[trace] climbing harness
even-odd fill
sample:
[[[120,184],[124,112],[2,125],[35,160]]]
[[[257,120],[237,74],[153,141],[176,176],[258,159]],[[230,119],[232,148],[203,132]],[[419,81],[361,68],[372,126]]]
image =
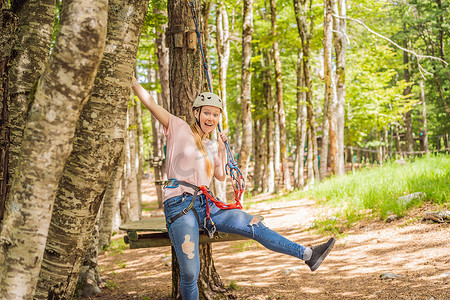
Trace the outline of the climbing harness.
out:
[[[170,226],[174,221],[187,214],[191,210],[192,210],[196,218],[199,225],[200,225],[200,221],[198,213],[194,207],[195,202],[198,196],[198,192],[202,191],[206,198],[206,215],[203,227],[208,234],[208,236],[212,239],[216,231],[216,227],[214,223],[211,218],[209,203],[210,200],[217,205],[220,209],[219,205],[223,206],[227,206],[227,205],[216,199],[208,189],[207,187],[203,186],[199,187],[190,183],[184,181],[180,181],[175,179],[169,179],[166,184],[164,188],[176,188],[181,185],[194,189],[194,193],[191,201],[188,206],[176,215],[167,221]],[[208,229],[208,221],[212,227]]]
[[[236,208],[241,209],[242,207],[240,200],[244,191],[245,187],[245,180],[234,158],[233,154],[227,141],[225,141],[225,144],[227,156],[227,163],[225,168],[226,174],[230,176],[235,195],[235,204],[228,204],[221,209],[231,209]],[[200,49],[203,62],[203,66],[204,70],[207,80],[209,92],[212,92],[211,82],[210,81],[208,67],[204,53],[201,41],[201,36],[196,12],[195,7],[189,0],[187,2],[191,9],[197,37]],[[221,131],[220,124],[218,124],[218,129],[220,133]],[[215,203],[220,208],[220,206]],[[222,202],[219,203],[223,204]]]

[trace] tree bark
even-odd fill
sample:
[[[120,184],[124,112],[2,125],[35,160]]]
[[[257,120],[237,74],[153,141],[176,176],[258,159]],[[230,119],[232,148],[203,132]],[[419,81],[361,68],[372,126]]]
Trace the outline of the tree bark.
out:
[[[3,250],[0,254],[0,260],[4,263],[0,264],[0,297],[4,299],[32,299],[35,290],[44,250],[55,196],[64,165],[72,149],[75,126],[83,106],[90,96],[105,44],[107,17],[107,1],[97,1],[93,4],[89,1],[66,1],[63,6],[60,28],[52,55],[37,86],[28,114],[27,126],[24,131],[18,166],[16,172],[17,176],[12,185],[5,213],[0,239]]]
[[[251,45],[253,30],[253,0],[244,0],[243,17],[242,48],[242,54],[241,93],[241,113],[242,135],[242,143],[239,155],[238,165],[243,174],[245,179],[247,179],[248,171],[248,166],[250,158],[250,153],[252,146],[252,130],[251,99],[251,60],[252,54]]]
[[[157,94],[156,98],[159,104],[169,111],[170,104],[169,69],[169,50],[166,44],[166,36],[167,24],[163,24],[161,28],[161,32],[157,32],[156,46],[157,48],[157,56],[159,71],[157,74],[161,87],[161,92]],[[162,131],[162,126],[154,121],[154,117],[152,116],[152,126],[153,140],[157,136],[158,142],[157,147],[153,149],[153,158],[155,161],[155,180],[159,181],[156,185],[158,200],[159,209],[163,207],[162,200],[162,186],[161,182],[167,179],[164,150],[165,137]],[[158,11],[154,11],[154,13],[158,12],[167,16],[167,12],[159,10]]]
[[[27,104],[30,100],[30,96],[33,92],[33,87],[43,71],[48,59],[52,38],[54,22],[55,8],[55,0],[47,0],[41,1],[34,0],[30,1],[13,1],[13,9],[19,18],[19,26],[16,34],[17,40],[11,56],[10,80],[9,101],[11,129],[10,134],[10,145],[9,168],[8,172],[9,182],[11,182],[18,162],[22,140],[23,133],[26,122]]]
[[[98,263],[99,241],[99,229],[100,209],[96,220],[92,234],[91,240],[88,248],[81,268],[80,273],[77,284],[77,296],[84,298],[89,298],[93,295],[101,293],[99,285],[100,286],[102,282],[98,270]]]
[[[414,143],[412,123],[412,110],[409,111],[405,113],[405,135],[406,147],[406,151],[409,155],[413,155],[414,149]],[[404,78],[406,82],[410,82],[409,60],[409,56],[407,52],[403,50],[403,61],[405,66],[404,73]],[[403,95],[407,95],[411,94],[411,86],[409,85],[404,91]],[[407,48],[407,42],[405,39],[404,44],[404,48]]]
[[[332,78],[333,74],[332,69],[332,31],[333,27],[332,10],[332,0],[326,0],[324,3],[324,32],[323,36],[324,64],[324,78],[325,88],[322,130],[322,138],[320,164],[320,180],[325,179],[327,171],[328,149],[330,138],[334,133],[332,131],[333,127],[332,123],[333,95],[333,84]]]
[[[11,52],[15,44],[15,34],[19,21],[17,16],[11,11],[5,7],[7,3],[1,2],[0,3],[0,27],[2,30],[2,35],[0,35],[0,95],[1,99],[0,104],[0,114],[1,112],[0,121],[0,231],[3,218],[7,196],[8,176],[9,147],[10,149],[10,120],[8,103],[9,69],[9,64]]]
[[[301,53],[299,53],[297,63],[297,106],[296,139],[296,152],[294,166],[294,188],[298,189],[304,186],[304,152],[306,136],[306,115],[305,94],[305,90],[303,74],[302,57]]]
[[[312,95],[312,81],[310,61],[310,45],[314,28],[313,23],[314,20],[312,10],[312,1],[302,0],[293,0],[294,4],[294,8],[299,35],[302,43],[303,65],[303,69],[305,81],[306,91],[307,115],[307,123],[310,131],[309,144],[311,147],[312,154],[311,152],[313,166],[312,167],[313,177],[318,180],[319,176],[317,150],[317,145],[315,127],[314,105]]]
[[[288,163],[287,147],[286,126],[286,116],[284,106],[283,95],[282,72],[282,68],[279,49],[278,42],[276,38],[277,34],[276,13],[276,7],[275,0],[270,0],[271,12],[271,26],[272,34],[275,38],[273,45],[273,51],[275,67],[276,98],[276,101],[278,106],[278,110],[280,133],[280,159],[282,170],[282,181],[284,190],[288,191],[292,189],[291,184],[290,177],[290,173]]]
[[[427,154],[429,153],[428,140],[427,121],[427,117],[426,102],[424,88],[424,84],[423,80],[420,80],[420,95],[423,108],[422,112],[423,132],[423,145],[425,153]]]
[[[155,183],[158,201],[158,207],[163,209],[163,183],[167,178],[165,165],[164,148],[165,143],[165,138],[163,130],[163,126],[159,123],[153,115],[151,115],[152,133],[152,165],[154,169]],[[149,82],[155,82],[158,74],[154,68],[150,66],[148,70],[148,76]],[[164,99],[162,98],[165,96],[161,96],[155,90],[149,91],[152,96],[157,101],[159,105],[163,106]],[[168,72],[168,63],[166,67]],[[169,86],[165,87],[169,90]],[[170,96],[170,94],[166,96]]]
[[[188,43],[188,38],[190,33],[176,33],[181,29],[188,27],[192,27],[192,16],[189,7],[185,1],[181,0],[168,0],[168,32],[171,33],[167,36],[169,49],[169,81],[171,94],[170,109],[171,113],[186,120],[190,125],[194,120],[192,109],[192,105],[197,95],[201,93],[205,79],[202,67],[202,60],[199,45],[196,45],[195,49],[190,49]],[[215,271],[214,265],[212,259],[212,252],[211,247],[201,243],[199,246],[201,266],[205,266],[209,270],[202,269],[198,281],[200,295],[208,295],[215,292],[216,281],[211,278],[215,278],[220,282],[220,277]],[[179,273],[178,264],[174,262],[172,269],[172,278],[173,282],[172,291],[172,299],[180,299],[179,280]],[[198,13],[200,11],[199,2],[195,2],[195,8]],[[218,292],[214,297],[222,297],[225,295]],[[176,259],[175,253],[172,253],[172,260]],[[202,20],[198,20],[201,25]],[[206,44],[203,39],[202,44]]]
[[[117,209],[118,203],[117,199],[121,192],[121,182],[123,170],[124,162],[124,156],[122,151],[116,163],[108,184],[107,188],[105,192],[102,204],[102,210],[101,217],[99,223],[99,248],[102,249],[106,246],[110,244],[112,234],[115,229],[115,216]]]
[[[112,172],[123,148],[126,119],[126,110],[130,94],[130,84],[141,31],[145,14],[148,8],[148,2],[109,0],[108,30],[104,56],[101,62],[92,97],[85,106],[78,121],[73,150],[65,166],[58,189],[36,295],[36,299],[70,299],[74,292],[83,259],[90,241],[95,219]]]
[[[266,50],[266,55],[263,55],[262,62],[264,70],[263,73],[263,84],[264,98],[266,102],[266,105],[268,112],[266,120],[266,137],[265,135],[266,148],[265,177],[264,192],[274,193],[276,184],[275,179],[274,156],[275,147],[274,142],[274,101],[272,91],[272,80],[271,76],[270,59],[270,50]]]
[[[336,115],[337,127],[337,149],[335,175],[343,175],[345,172],[344,147],[345,111],[345,104],[346,92],[345,79],[346,57],[346,48],[347,44],[346,37],[346,0],[334,0],[333,13],[342,17],[338,19],[334,16],[333,24],[334,32],[333,30],[334,38],[333,38],[336,57],[336,75],[337,105]]]
[[[137,137],[138,125],[136,121],[137,118],[136,113],[136,106],[140,105],[139,101],[133,98],[132,97],[129,101],[127,113],[126,137],[125,144],[125,159],[124,176],[125,180],[124,193],[124,199],[121,200],[128,203],[129,211],[128,210],[129,216],[128,221],[135,221],[141,219],[142,205],[139,197],[138,176],[139,169],[138,166],[138,149],[137,145],[138,141]]]

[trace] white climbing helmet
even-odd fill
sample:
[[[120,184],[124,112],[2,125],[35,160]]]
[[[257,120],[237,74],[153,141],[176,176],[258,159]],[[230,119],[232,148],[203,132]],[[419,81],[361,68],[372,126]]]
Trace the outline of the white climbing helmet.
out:
[[[221,99],[216,94],[209,92],[203,92],[196,98],[193,104],[194,109],[205,105],[217,107],[221,109],[222,111],[223,107],[223,103]]]

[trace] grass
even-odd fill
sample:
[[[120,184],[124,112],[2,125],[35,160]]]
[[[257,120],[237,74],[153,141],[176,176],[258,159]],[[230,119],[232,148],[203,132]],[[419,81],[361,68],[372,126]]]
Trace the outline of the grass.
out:
[[[129,248],[130,247],[126,244],[125,243],[123,239],[113,239],[110,244],[106,246],[101,250],[106,251],[108,251],[110,256],[113,256],[118,254],[122,254],[124,250]]]
[[[329,178],[317,184],[311,189],[307,191],[296,191],[281,197],[276,197],[272,200],[287,200],[307,197],[318,200],[319,203],[335,208],[337,212],[334,217],[316,221],[316,227],[321,230],[337,232],[343,225],[347,226],[368,215],[385,219],[388,215],[393,214],[404,216],[409,208],[415,205],[419,205],[425,201],[430,201],[435,204],[440,205],[448,204],[450,200],[450,155],[428,155],[402,165],[394,162],[386,163],[383,167],[361,169],[354,174]],[[416,192],[424,192],[426,196],[421,199],[416,199],[406,204],[400,202],[397,198]]]

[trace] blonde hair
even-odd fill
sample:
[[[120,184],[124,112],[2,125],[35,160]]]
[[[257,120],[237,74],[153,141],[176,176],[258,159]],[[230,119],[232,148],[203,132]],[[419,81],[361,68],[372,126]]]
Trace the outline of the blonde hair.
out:
[[[197,122],[193,122],[190,126],[194,136],[195,143],[198,149],[202,154],[205,160],[205,165],[206,173],[209,178],[212,177],[213,173],[213,167],[211,161],[204,145],[202,141],[202,136],[196,123]]]

